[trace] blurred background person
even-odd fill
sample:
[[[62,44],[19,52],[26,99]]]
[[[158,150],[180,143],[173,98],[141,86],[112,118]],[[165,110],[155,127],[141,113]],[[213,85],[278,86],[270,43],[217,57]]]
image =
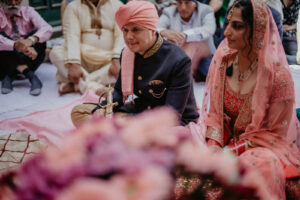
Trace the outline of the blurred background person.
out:
[[[195,79],[201,81],[205,80],[208,70],[211,58],[209,57],[214,53],[216,49],[214,43],[213,38],[216,28],[215,19],[213,9],[209,6],[205,4],[198,2],[195,0],[177,0],[177,6],[172,6],[164,9],[162,14],[160,17],[158,25],[158,29],[163,38],[169,41],[182,47],[185,51],[192,61],[192,68]]]
[[[39,78],[35,75],[34,71],[38,68],[43,61],[45,56],[46,41],[51,37],[53,31],[51,26],[47,23],[44,20],[32,7],[26,6],[21,6],[22,0],[1,0],[2,6],[0,9],[1,24],[0,29],[0,56],[1,62],[0,73],[2,81],[1,90],[2,94],[9,94],[13,89],[12,83],[17,76],[21,74],[27,78],[28,78],[31,84],[30,90],[30,94],[35,96],[41,94],[42,83]]]
[[[57,80],[60,84],[58,91],[60,95],[71,92],[79,92],[83,93],[87,89],[91,89],[101,95],[107,84],[114,84],[117,78],[120,68],[120,63],[119,59],[121,50],[124,46],[122,34],[115,22],[115,13],[122,4],[120,1],[112,0],[103,1],[97,0],[76,0],[68,4],[64,13],[63,20],[63,31],[65,42],[63,46],[55,46],[50,53],[50,60],[58,69],[57,76]]]

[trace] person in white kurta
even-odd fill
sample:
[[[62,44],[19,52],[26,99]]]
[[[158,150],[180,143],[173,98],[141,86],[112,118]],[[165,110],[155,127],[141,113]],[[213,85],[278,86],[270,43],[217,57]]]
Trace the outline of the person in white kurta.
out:
[[[124,43],[121,31],[115,23],[115,13],[123,3],[117,0],[76,0],[67,5],[63,18],[63,32],[65,41],[64,45],[54,47],[49,56],[52,63],[58,68],[56,80],[61,84],[59,88],[59,94],[70,92],[78,91],[82,93],[87,89],[91,89],[100,95],[108,84],[114,84],[118,75],[120,67],[119,59],[121,51],[124,46]]]

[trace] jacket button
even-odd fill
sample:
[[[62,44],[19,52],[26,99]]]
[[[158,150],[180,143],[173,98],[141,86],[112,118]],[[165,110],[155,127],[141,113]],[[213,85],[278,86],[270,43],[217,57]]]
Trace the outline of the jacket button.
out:
[[[137,91],[139,92],[137,93],[142,94],[142,91],[140,90]]]
[[[138,80],[142,81],[140,80],[142,80],[142,76],[138,76]]]

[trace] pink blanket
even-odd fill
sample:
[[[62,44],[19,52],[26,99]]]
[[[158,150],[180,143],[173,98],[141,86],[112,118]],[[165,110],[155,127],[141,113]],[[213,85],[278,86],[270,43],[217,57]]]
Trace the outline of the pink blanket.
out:
[[[12,131],[11,133],[19,131],[25,131],[31,135],[39,139],[43,142],[47,144],[51,143],[56,145],[60,145],[61,138],[75,128],[71,120],[70,115],[73,107],[84,102],[98,102],[98,97],[91,91],[87,91],[84,95],[70,103],[62,107],[57,108],[52,110],[40,111],[32,113],[23,117],[21,117],[6,119],[0,122],[0,130]]]

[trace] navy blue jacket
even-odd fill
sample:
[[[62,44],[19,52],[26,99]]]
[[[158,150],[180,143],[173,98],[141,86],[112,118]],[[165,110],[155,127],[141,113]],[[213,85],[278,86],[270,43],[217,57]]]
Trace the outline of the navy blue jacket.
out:
[[[123,98],[121,88],[121,72],[115,86],[113,95],[114,99],[114,102],[118,102],[119,104],[114,111],[120,111],[130,113],[137,113],[159,106],[167,105],[170,106],[177,111],[179,119],[181,119],[181,124],[185,125],[192,121],[195,122],[199,116],[193,90],[193,82],[191,68],[191,61],[190,59],[181,48],[163,39],[159,36],[155,45],[142,56],[136,53],[135,56],[134,79],[134,86],[135,104],[127,104],[123,105]]]

